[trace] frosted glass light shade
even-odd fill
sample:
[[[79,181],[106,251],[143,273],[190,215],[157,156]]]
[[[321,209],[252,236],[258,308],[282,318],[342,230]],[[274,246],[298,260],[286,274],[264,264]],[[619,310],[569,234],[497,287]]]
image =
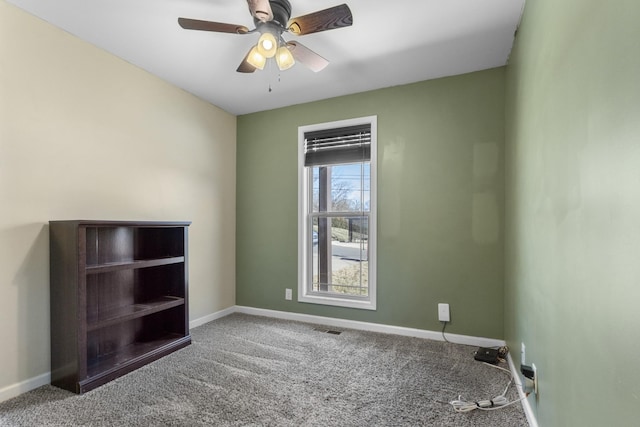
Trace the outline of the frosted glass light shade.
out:
[[[277,49],[276,57],[276,61],[278,68],[282,71],[286,70],[292,67],[295,63],[293,56],[289,49],[285,46],[282,46]]]
[[[257,45],[258,52],[266,58],[271,58],[276,54],[277,48],[277,43],[276,39],[273,34],[266,32],[261,35]]]
[[[261,54],[256,46],[254,46],[247,57],[247,62],[257,69],[263,70],[266,63],[266,57]]]

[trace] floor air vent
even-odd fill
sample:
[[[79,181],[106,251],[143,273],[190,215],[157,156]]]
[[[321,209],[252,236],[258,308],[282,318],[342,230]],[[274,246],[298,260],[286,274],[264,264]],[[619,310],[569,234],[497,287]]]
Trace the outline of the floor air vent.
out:
[[[334,330],[329,330],[322,328],[314,328],[313,330],[324,333],[327,333],[335,335],[339,335],[343,332]]]

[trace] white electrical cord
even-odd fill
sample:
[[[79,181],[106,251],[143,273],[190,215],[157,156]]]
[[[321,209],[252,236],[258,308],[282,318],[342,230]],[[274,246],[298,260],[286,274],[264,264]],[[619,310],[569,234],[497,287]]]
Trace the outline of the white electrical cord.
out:
[[[485,363],[487,365],[505,372],[509,374],[510,380],[507,386],[501,395],[495,397],[489,400],[482,400],[475,402],[464,401],[460,395],[457,399],[449,402],[456,412],[469,412],[478,409],[486,411],[501,409],[524,400],[528,395],[528,393],[523,397],[513,401],[508,401],[506,394],[514,379],[512,373],[508,370],[501,367]]]

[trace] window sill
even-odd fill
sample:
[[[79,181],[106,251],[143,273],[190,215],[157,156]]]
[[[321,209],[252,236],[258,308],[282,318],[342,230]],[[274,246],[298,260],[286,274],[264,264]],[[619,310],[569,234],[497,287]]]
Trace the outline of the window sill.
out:
[[[376,310],[376,305],[375,301],[367,300],[354,300],[329,296],[309,295],[299,295],[298,302],[333,306],[369,310]]]

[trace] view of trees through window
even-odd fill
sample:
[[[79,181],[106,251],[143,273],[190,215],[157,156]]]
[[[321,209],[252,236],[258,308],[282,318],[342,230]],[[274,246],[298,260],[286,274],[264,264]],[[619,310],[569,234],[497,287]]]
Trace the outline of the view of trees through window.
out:
[[[312,192],[311,223],[313,239],[312,291],[334,293],[355,296],[368,296],[368,246],[370,198],[370,166],[368,162],[310,167]]]

